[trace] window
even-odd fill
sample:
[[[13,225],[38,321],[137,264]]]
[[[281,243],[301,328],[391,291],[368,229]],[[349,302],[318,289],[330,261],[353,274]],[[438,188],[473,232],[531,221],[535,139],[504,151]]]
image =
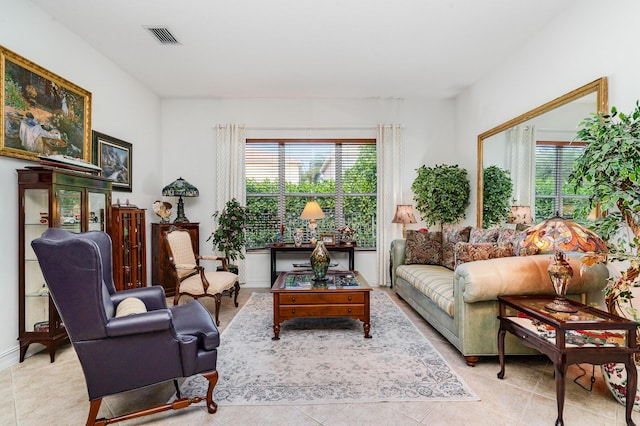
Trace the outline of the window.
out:
[[[552,217],[557,213],[566,218],[574,218],[574,212],[588,202],[588,194],[581,189],[574,193],[572,186],[567,183],[568,177],[572,171],[574,162],[584,149],[585,143],[577,142],[536,141],[536,163],[535,168],[536,172],[535,199],[535,217],[538,222]]]
[[[292,242],[294,229],[301,228],[305,233],[305,242],[309,239],[307,221],[298,219],[307,201],[312,197],[319,203],[326,217],[318,221],[317,233],[335,233],[339,228],[348,225],[357,230],[356,239],[359,247],[376,248],[376,219],[377,193],[376,150],[375,140],[246,140],[246,185],[247,207],[253,216],[247,232],[248,240],[247,249],[254,249],[263,247],[274,242],[282,224],[285,228],[284,240]]]

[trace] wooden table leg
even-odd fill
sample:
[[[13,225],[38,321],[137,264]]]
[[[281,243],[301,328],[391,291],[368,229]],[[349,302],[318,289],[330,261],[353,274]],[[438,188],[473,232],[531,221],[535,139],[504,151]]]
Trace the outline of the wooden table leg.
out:
[[[563,411],[565,395],[565,380],[567,368],[566,360],[566,356],[560,355],[559,359],[554,362],[555,381],[556,389],[556,393],[558,416],[555,425],[558,426],[564,426],[563,417]]]
[[[498,334],[498,351],[500,367],[500,370],[497,376],[500,379],[504,379],[505,367],[504,342],[505,338],[506,330],[501,327]]]
[[[628,357],[629,359],[625,362],[625,366],[627,374],[626,397],[626,421],[627,425],[631,426],[635,426],[635,422],[631,418],[636,396],[637,386],[637,369],[634,360],[634,355],[632,354]]]

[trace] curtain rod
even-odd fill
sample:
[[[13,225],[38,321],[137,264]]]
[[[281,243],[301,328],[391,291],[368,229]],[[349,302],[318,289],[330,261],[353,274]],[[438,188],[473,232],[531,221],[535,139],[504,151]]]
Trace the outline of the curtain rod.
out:
[[[375,125],[369,125],[367,126],[245,126],[244,129],[247,130],[313,130],[374,130],[379,127]],[[213,127],[220,128],[224,128],[227,126],[219,124]]]

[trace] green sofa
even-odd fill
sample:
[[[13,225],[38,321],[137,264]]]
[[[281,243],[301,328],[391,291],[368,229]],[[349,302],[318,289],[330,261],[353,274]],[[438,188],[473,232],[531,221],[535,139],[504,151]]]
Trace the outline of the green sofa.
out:
[[[397,239],[391,243],[392,285],[397,295],[404,300],[459,350],[470,366],[474,366],[480,356],[493,356],[498,354],[497,335],[499,326],[497,297],[501,295],[512,295],[555,294],[547,272],[548,265],[552,259],[553,254],[541,254],[526,256],[515,256],[473,261],[461,264],[453,270],[435,264],[406,264],[405,239]],[[599,264],[580,272],[580,253],[568,254],[568,259],[575,272],[568,289],[568,297],[590,304],[602,304],[604,288],[609,275],[606,266]],[[539,352],[523,345],[507,333],[505,344],[505,354],[535,354]]]

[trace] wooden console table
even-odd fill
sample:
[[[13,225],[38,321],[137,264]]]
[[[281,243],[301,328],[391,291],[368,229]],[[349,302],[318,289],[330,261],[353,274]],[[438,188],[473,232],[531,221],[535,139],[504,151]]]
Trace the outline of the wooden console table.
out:
[[[299,247],[291,243],[285,243],[283,244],[276,244],[269,246],[271,257],[271,284],[272,287],[280,272],[276,271],[276,266],[277,254],[283,252],[294,252],[296,253],[307,252],[311,253],[315,249],[316,245],[314,244],[303,244]],[[344,252],[348,253],[349,259],[349,265],[348,269],[352,271],[355,269],[354,263],[355,245],[338,244],[336,245],[325,245],[329,252]]]
[[[563,409],[565,393],[565,378],[568,365],[586,362],[591,364],[624,363],[627,372],[626,403],[626,425],[635,425],[631,417],[637,388],[637,371],[634,360],[634,354],[639,351],[636,347],[636,335],[637,323],[580,303],[571,301],[571,305],[577,309],[577,313],[563,313],[547,310],[544,306],[554,298],[541,296],[499,296],[499,314],[500,326],[498,336],[498,349],[501,369],[497,376],[503,380],[505,371],[504,341],[507,330],[524,344],[539,351],[548,356],[554,365],[557,406],[558,414],[555,426],[563,425]]]

